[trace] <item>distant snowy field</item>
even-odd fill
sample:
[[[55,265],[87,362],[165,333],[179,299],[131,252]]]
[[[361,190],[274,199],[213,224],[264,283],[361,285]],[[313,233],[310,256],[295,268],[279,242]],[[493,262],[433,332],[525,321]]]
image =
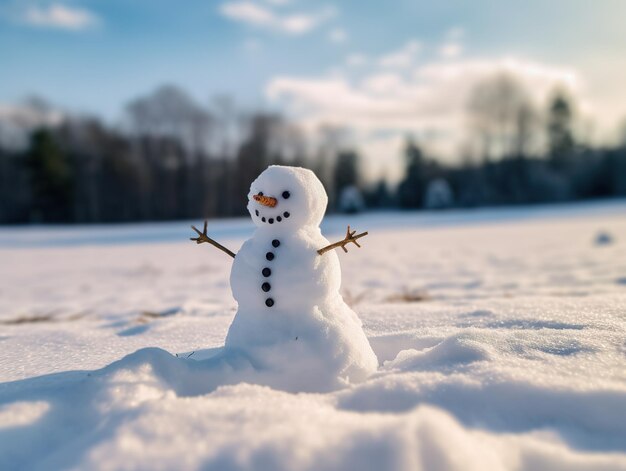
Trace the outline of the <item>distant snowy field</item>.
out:
[[[60,228],[0,228],[0,470],[63,469],[227,470],[234,469],[292,470],[502,470],[626,470],[626,201],[580,205],[435,213],[398,213],[328,217],[324,229],[331,240],[342,236],[346,224],[370,232],[362,247],[341,255],[344,297],[363,319],[365,330],[381,364],[378,373],[366,382],[325,394],[291,393],[245,383],[217,386],[202,373],[202,361],[220,348],[236,307],[229,289],[230,258],[210,247],[191,244],[188,223]],[[209,222],[209,234],[235,250],[253,230],[249,219]]]

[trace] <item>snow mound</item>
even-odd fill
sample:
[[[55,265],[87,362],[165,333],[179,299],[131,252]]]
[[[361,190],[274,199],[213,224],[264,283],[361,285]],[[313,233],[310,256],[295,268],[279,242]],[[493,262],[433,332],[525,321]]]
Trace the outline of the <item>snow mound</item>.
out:
[[[468,335],[461,334],[446,339],[437,345],[425,351],[409,350],[404,350],[400,352],[394,360],[384,364],[385,368],[390,369],[398,369],[406,371],[450,368],[454,368],[461,365],[481,361],[486,361],[492,359],[491,349],[486,345],[479,342]]]
[[[160,470],[183,469],[226,470],[325,470],[358,469],[455,470],[620,469],[626,461],[572,450],[555,434],[547,432],[501,435],[466,428],[448,413],[431,406],[410,407],[405,413],[386,414],[348,408],[345,395],[336,405],[332,396],[313,394],[291,394],[260,386],[245,384],[218,387],[208,372],[219,363],[224,378],[233,379],[231,367],[243,371],[234,359],[207,364],[178,358],[158,349],[143,349],[98,371],[64,373],[5,384],[0,392],[0,469],[143,469]],[[530,391],[509,384],[485,388],[476,387],[473,395],[467,396],[467,386],[451,384],[430,394],[459,402],[458,411],[477,401],[483,404],[486,419],[496,416],[489,413],[488,403],[497,409],[501,400],[550,408],[560,395],[554,395],[552,401],[537,396],[523,399]],[[593,412],[587,415],[587,426],[604,426],[607,433],[614,432],[624,418],[618,406],[614,419],[598,419]],[[514,420],[530,422],[528,407],[522,407]],[[571,412],[581,403],[572,398],[566,403]],[[623,406],[620,401],[609,405]]]

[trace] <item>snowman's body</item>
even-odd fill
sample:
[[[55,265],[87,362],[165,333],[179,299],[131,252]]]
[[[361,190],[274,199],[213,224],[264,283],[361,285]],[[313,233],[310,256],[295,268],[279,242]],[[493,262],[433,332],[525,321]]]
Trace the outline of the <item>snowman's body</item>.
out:
[[[248,208],[258,227],[252,238],[245,242],[235,257],[231,274],[231,287],[239,308],[227,335],[226,346],[243,351],[262,368],[272,368],[279,364],[291,374],[300,374],[304,377],[330,372],[336,378],[359,382],[377,368],[377,360],[362,329],[360,320],[345,303],[339,293],[341,274],[337,253],[331,252],[319,256],[317,250],[329,244],[320,232],[319,225],[327,204],[326,194],[321,184],[312,172],[302,168],[271,166],[251,186]],[[255,201],[255,195],[276,195],[268,199],[276,204],[270,207]],[[289,362],[279,361],[281,356]]]
[[[329,243],[318,231],[309,231],[301,230],[295,233],[274,230],[267,228],[259,228],[252,238],[245,242],[235,258],[231,275],[231,285],[234,296],[238,301],[240,310],[259,311],[264,320],[275,311],[297,314],[293,311],[311,308],[330,297],[339,290],[340,281],[337,275],[340,268],[336,253],[331,253],[326,257],[318,256],[316,249]],[[267,254],[272,254],[273,260],[268,260]],[[266,306],[269,299],[273,306]]]

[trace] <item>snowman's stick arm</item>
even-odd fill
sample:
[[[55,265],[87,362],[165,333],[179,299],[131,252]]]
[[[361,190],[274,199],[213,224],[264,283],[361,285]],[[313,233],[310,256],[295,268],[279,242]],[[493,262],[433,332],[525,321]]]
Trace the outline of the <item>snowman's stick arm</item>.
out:
[[[198,234],[198,238],[190,238],[190,240],[195,241],[198,245],[205,242],[210,244],[229,255],[235,259],[235,253],[230,250],[209,237],[208,238],[207,231],[207,222],[205,219],[204,225],[204,229],[201,233],[196,227],[192,225],[191,228]]]
[[[347,243],[354,243],[357,247],[361,247],[357,240],[369,234],[368,232],[364,232],[356,235],[356,231],[351,231],[349,226],[348,226],[346,235],[344,239],[340,241],[331,244],[322,248],[317,251],[320,256],[327,252],[336,248],[341,247],[346,254],[348,251],[346,247]]]

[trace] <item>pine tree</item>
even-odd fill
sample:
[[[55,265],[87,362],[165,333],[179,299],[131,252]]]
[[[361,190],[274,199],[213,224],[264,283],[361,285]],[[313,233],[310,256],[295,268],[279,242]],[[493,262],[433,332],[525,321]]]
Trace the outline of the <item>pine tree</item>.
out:
[[[27,160],[31,176],[32,199],[31,220],[46,222],[67,222],[71,220],[72,210],[71,206],[72,202],[73,182],[70,161],[56,141],[49,130],[37,130],[32,135]]]
[[[401,207],[410,208],[418,208],[422,207],[423,199],[423,195],[427,180],[426,163],[422,151],[413,141],[409,140],[406,145],[405,151],[406,169],[406,174],[404,179],[399,186],[399,199]]]
[[[575,142],[572,129],[573,119],[573,115],[570,103],[564,95],[560,94],[554,98],[549,107],[547,131],[548,135],[549,157],[551,165],[555,170],[566,171],[575,151]]]
[[[334,171],[334,186],[335,194],[339,197],[344,189],[348,187],[358,187],[360,182],[359,169],[359,157],[357,153],[353,151],[342,151],[337,155],[337,159]]]

